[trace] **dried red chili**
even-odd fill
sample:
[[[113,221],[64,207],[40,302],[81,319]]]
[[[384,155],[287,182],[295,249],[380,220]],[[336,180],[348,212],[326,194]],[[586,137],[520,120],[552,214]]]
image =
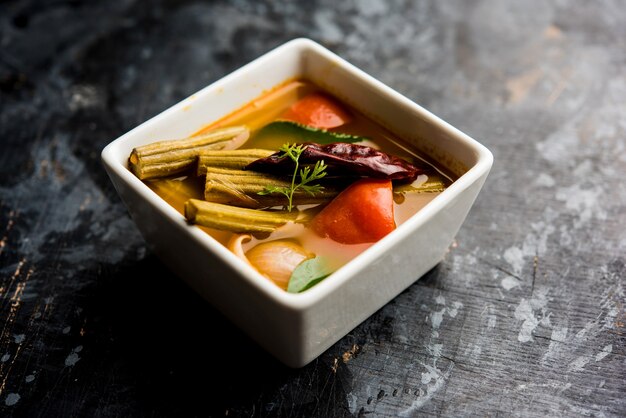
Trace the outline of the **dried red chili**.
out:
[[[330,176],[339,176],[364,177],[393,180],[399,182],[412,182],[425,171],[398,157],[390,155],[367,146],[339,142],[325,145],[306,143],[307,147],[300,156],[299,160],[300,164],[313,164],[322,159],[328,167],[327,171]],[[281,152],[277,152],[268,157],[257,160],[247,165],[245,169],[281,175],[291,174],[294,163]]]

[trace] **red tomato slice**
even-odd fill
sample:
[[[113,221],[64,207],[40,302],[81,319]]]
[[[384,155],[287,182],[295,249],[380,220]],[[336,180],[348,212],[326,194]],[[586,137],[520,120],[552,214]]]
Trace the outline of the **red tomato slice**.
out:
[[[313,127],[327,129],[338,127],[350,121],[350,115],[335,100],[326,95],[319,93],[314,93],[304,97],[294,104],[285,113],[282,118]]]
[[[392,183],[390,180],[365,179],[357,181],[341,193],[322,210],[312,221],[311,227],[320,236],[327,237],[344,244],[372,243],[377,241],[395,229]]]

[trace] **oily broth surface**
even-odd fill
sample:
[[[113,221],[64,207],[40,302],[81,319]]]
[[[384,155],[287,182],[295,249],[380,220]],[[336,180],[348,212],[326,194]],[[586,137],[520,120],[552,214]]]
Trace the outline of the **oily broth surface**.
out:
[[[276,139],[275,143],[267,143],[267,138],[260,144],[255,136],[259,129],[275,120],[294,103],[299,99],[311,93],[321,90],[311,83],[303,80],[293,80],[285,83],[256,99],[230,115],[202,129],[199,133],[213,128],[237,125],[245,125],[251,130],[251,138],[240,148],[261,148],[278,149],[284,142],[283,138]],[[326,238],[321,238],[302,225],[293,225],[289,224],[280,228],[268,236],[259,236],[244,244],[245,251],[262,241],[286,238],[296,239],[303,247],[319,256],[327,257],[333,268],[338,269],[373,244],[344,245]],[[387,153],[411,160],[419,160],[429,165],[443,177],[450,180],[445,174],[420,156],[413,153],[396,138],[386,130],[342,103],[353,117],[352,122],[332,130],[371,138],[366,145],[373,146]],[[162,179],[146,181],[148,186],[183,215],[185,201],[191,198],[203,199],[204,178],[191,173],[187,176],[183,176],[173,179]],[[396,225],[400,225],[438,195],[438,193],[406,193],[401,203],[394,203],[394,213]],[[201,227],[205,231],[225,246],[235,234],[230,232]]]

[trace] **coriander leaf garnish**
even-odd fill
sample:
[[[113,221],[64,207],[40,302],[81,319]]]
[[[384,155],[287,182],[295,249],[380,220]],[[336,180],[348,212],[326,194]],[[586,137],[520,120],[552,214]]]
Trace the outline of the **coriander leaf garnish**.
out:
[[[259,192],[260,195],[267,195],[275,193],[279,193],[285,195],[288,200],[287,210],[291,211],[293,207],[293,195],[296,190],[301,189],[312,196],[322,191],[324,187],[318,184],[309,184],[326,176],[326,166],[323,160],[318,160],[312,170],[309,166],[299,169],[299,159],[303,151],[306,149],[307,145],[299,144],[287,144],[282,145],[279,150],[283,153],[281,157],[289,157],[295,164],[290,187],[286,187],[266,186],[263,191]],[[300,179],[298,183],[295,182],[299,174]]]

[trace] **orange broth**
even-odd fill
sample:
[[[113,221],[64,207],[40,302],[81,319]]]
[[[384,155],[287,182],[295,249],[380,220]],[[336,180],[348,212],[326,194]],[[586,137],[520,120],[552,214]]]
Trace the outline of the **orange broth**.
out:
[[[246,125],[251,133],[250,139],[240,148],[261,148],[278,150],[283,141],[279,138],[275,143],[268,142],[267,137],[261,142],[254,136],[262,127],[276,120],[297,100],[309,94],[323,90],[306,80],[291,80],[280,85],[229,115],[203,128],[198,133],[214,128],[238,125]],[[295,239],[308,251],[327,258],[334,271],[374,244],[343,245],[328,238],[321,238],[301,224],[287,224],[267,236],[256,236],[242,247],[247,251],[259,242],[287,238]],[[361,144],[375,147],[386,153],[398,156],[407,160],[430,166],[431,171],[444,178],[448,185],[452,180],[441,167],[437,167],[389,132],[344,103],[335,98],[352,115],[352,121],[329,131],[333,131],[368,137],[369,141]],[[146,180],[147,185],[182,214],[184,214],[184,202],[191,198],[204,199],[204,178],[192,174],[172,179]],[[394,215],[397,226],[404,222],[439,194],[434,191],[429,193],[407,193],[394,199]],[[235,233],[200,227],[225,246]],[[427,176],[423,175],[418,180],[426,180]]]

